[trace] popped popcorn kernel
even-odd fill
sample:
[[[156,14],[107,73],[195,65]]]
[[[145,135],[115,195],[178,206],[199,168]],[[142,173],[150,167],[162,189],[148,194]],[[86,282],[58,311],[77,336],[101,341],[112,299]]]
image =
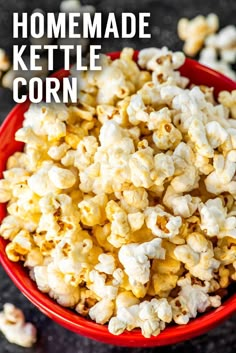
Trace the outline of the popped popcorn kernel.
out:
[[[25,318],[23,312],[12,304],[8,303],[3,305],[3,310],[0,314],[0,330],[4,335],[9,342],[24,347],[32,347],[35,342],[36,342],[37,338],[37,332],[35,326],[31,323],[25,322]]]
[[[210,14],[206,17],[199,15],[191,20],[184,18],[180,19],[178,23],[178,34],[180,38],[185,41],[184,45],[183,50],[187,55],[194,56],[200,50],[203,45],[205,38],[209,35],[214,33],[218,30],[219,24],[219,20],[216,14]]]

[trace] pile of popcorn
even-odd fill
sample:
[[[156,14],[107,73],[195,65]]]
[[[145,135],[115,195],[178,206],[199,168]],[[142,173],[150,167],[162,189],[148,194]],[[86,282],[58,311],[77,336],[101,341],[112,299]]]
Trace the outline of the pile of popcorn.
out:
[[[236,80],[236,73],[231,66],[236,63],[236,26],[232,25],[227,26],[216,33],[219,29],[219,19],[217,15],[213,14],[210,14],[206,17],[199,15],[190,20],[183,18],[178,21],[178,36],[185,42],[183,50],[188,56],[194,56],[200,51],[199,62],[215,70],[220,72],[234,80]]]
[[[9,242],[5,249],[8,257],[12,262],[22,261],[40,290],[54,299],[62,306],[73,308],[80,314],[100,324],[108,324],[108,330],[115,335],[139,327],[145,337],[156,336],[169,323],[186,324],[199,313],[220,306],[223,289],[236,279],[236,179],[236,107],[235,92],[220,92],[219,103],[214,99],[213,89],[206,86],[188,86],[189,80],[178,72],[186,57],[180,52],[173,53],[165,47],[161,49],[152,48],[141,50],[138,57],[139,67],[133,59],[133,50],[128,48],[122,50],[120,59],[113,61],[107,56],[102,57],[102,71],[78,72],[72,67],[70,74],[79,77],[79,91],[78,104],[32,104],[26,113],[23,125],[15,134],[15,139],[25,143],[24,152],[16,152],[8,159],[6,169],[0,182],[0,202],[7,203],[7,214],[0,227],[0,235]]]

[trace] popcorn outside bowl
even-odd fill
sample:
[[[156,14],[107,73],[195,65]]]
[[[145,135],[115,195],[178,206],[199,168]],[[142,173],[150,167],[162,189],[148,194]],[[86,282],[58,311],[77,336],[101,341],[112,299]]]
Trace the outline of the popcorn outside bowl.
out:
[[[143,337],[140,330],[136,329],[131,332],[125,332],[119,336],[115,336],[109,333],[106,325],[102,326],[80,316],[76,313],[59,305],[47,295],[39,291],[36,285],[30,278],[26,269],[19,263],[14,263],[9,260],[5,253],[5,249],[7,242],[2,238],[0,238],[0,260],[5,270],[14,283],[21,291],[36,307],[53,320],[70,330],[82,335],[102,342],[121,346],[140,347],[160,346],[172,344],[192,338],[205,332],[213,328],[236,311],[236,294],[231,295],[229,299],[225,300],[220,307],[191,320],[187,325],[178,326],[173,324],[167,328],[159,335],[155,337],[147,338]],[[9,156],[15,152],[23,149],[23,143],[16,142],[14,139],[15,132],[21,127],[23,119],[24,113],[29,107],[29,101],[16,106],[9,114],[0,129],[0,178],[2,177],[2,173],[5,169],[6,162]],[[216,96],[222,90],[226,90],[231,91],[236,88],[236,83],[222,75],[190,59],[186,59],[185,64],[180,68],[181,74],[189,78],[192,83],[198,84],[202,84],[214,87]],[[53,75],[61,79],[69,75],[68,71],[62,70]],[[6,214],[6,208],[4,204],[0,204],[0,222]],[[109,54],[112,59],[118,58],[120,54],[118,52]],[[134,58],[137,59],[137,51]]]

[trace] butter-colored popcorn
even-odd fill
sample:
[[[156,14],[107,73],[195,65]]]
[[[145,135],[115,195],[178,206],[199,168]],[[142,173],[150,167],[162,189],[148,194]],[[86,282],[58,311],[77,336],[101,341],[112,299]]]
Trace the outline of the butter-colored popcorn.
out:
[[[138,188],[124,190],[122,194],[124,199],[128,205],[133,207],[139,210],[141,210],[145,209],[148,205],[148,195],[145,189],[141,187],[136,187]]]
[[[226,107],[229,108],[232,118],[236,119],[236,90],[233,90],[231,93],[226,91],[221,91],[218,98],[219,102]]]
[[[152,275],[151,281],[151,285],[148,290],[148,294],[152,296],[158,295],[159,296],[165,298],[167,298],[171,291],[173,289],[176,287],[179,276],[171,273],[169,274],[160,273],[156,273]]]
[[[199,233],[193,233],[188,236],[187,241],[188,244],[184,245],[180,245],[175,248],[174,253],[177,259],[185,264],[185,266],[193,276],[198,278],[204,281],[205,280],[209,281],[213,278],[214,272],[218,269],[220,264],[219,261],[214,258],[214,252],[212,248],[212,244],[207,241],[204,236]]]
[[[44,258],[42,254],[41,253],[40,248],[36,247],[34,247],[27,253],[25,263],[24,261],[24,266],[27,266],[29,268],[34,268],[35,266],[39,266],[43,265],[44,261]]]
[[[4,203],[10,200],[11,198],[11,194],[12,196],[10,185],[8,181],[3,179],[1,179],[0,182],[0,202],[3,203]]]
[[[107,203],[106,208],[106,214],[108,219],[111,223],[111,233],[108,238],[107,240],[114,246],[119,248],[121,245],[127,243],[128,240],[130,235],[130,228],[127,215],[126,212],[114,201],[112,200]]]
[[[223,238],[223,239],[219,241],[219,243],[214,249],[215,258],[220,261],[220,262],[222,265],[226,265],[233,264],[235,260],[235,256],[236,246],[231,243],[232,242],[226,242],[224,241],[228,238]]]
[[[15,186],[16,184],[25,183],[28,179],[30,174],[25,169],[21,168],[13,168],[3,172],[4,179],[10,183],[11,187]]]
[[[82,282],[88,280],[88,275],[90,270],[98,263],[98,259],[102,252],[101,248],[95,245],[91,237],[88,232],[84,230],[74,232],[68,231],[55,246],[51,251],[51,256],[53,260],[57,265],[61,273],[65,276],[64,278],[65,282],[74,287],[76,287]]]
[[[178,145],[182,138],[182,135],[180,131],[171,123],[164,123],[159,126],[157,130],[154,131],[153,136],[153,140],[156,146],[161,150],[173,149]]]
[[[91,307],[95,305],[97,302],[98,301],[96,295],[90,290],[85,288],[81,288],[80,293],[80,298],[78,303],[75,308],[75,309],[79,314],[83,316],[87,316]]]
[[[29,163],[28,157],[25,153],[21,152],[15,152],[14,154],[9,157],[7,161],[6,167],[7,171],[9,169],[22,167],[28,171],[29,171],[30,168]]]
[[[100,324],[104,324],[107,322],[108,322],[112,315],[114,310],[114,303],[112,300],[105,298],[103,298],[103,299],[94,305],[89,311],[89,315],[91,319]]]
[[[222,264],[219,268],[219,276],[220,278],[219,283],[221,288],[227,288],[229,286],[230,282],[230,270],[224,266]]]
[[[11,261],[16,262],[20,260],[24,260],[26,255],[29,253],[33,246],[32,241],[32,237],[31,239],[30,233],[24,230],[22,230],[18,233],[17,233],[11,243],[7,244],[6,249],[6,253],[8,257]]]
[[[113,252],[114,251],[114,247],[113,246],[107,239],[111,232],[111,225],[110,223],[106,223],[106,224],[102,226],[98,226],[98,225],[93,227],[93,235],[98,243],[105,251],[109,251]]]
[[[185,42],[183,49],[186,54],[192,56],[198,53],[202,46],[206,37],[211,34],[217,32],[219,25],[219,20],[216,14],[210,14],[206,17],[199,15],[191,20],[186,19],[188,18],[183,18],[179,20],[178,25],[178,34],[180,38]]]
[[[121,291],[117,296],[115,300],[115,306],[116,314],[119,309],[119,308],[124,307],[129,307],[133,305],[139,304],[140,302],[140,300],[130,291]]]
[[[102,224],[105,222],[106,218],[105,208],[108,201],[107,196],[104,194],[100,194],[90,198],[85,199],[78,204],[81,214],[81,220],[84,225],[91,226]]]
[[[32,323],[25,322],[25,318],[23,312],[12,304],[7,303],[3,305],[3,310],[0,314],[0,330],[4,335],[9,342],[24,347],[31,347],[36,342],[37,338],[37,331],[35,327]]]
[[[168,213],[164,211],[161,207],[157,206],[155,207],[150,207],[146,208],[144,212],[145,216],[145,221],[148,228],[152,230],[153,235],[154,235],[161,238],[171,238],[178,234],[179,232],[180,227],[182,223],[181,217],[177,216],[175,217]]]

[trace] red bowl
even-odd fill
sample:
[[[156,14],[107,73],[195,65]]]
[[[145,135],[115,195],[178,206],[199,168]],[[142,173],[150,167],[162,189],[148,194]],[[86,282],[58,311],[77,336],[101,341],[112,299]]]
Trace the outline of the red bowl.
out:
[[[131,332],[125,332],[119,336],[114,336],[108,332],[107,326],[102,326],[80,316],[71,310],[62,307],[49,297],[38,290],[36,284],[29,278],[27,270],[23,267],[21,263],[14,263],[9,260],[5,253],[5,247],[7,243],[3,238],[0,238],[0,260],[5,270],[14,283],[20,290],[36,307],[53,320],[70,330],[82,335],[105,343],[122,346],[145,347],[168,345],[189,339],[204,333],[217,325],[236,311],[236,293],[228,299],[218,308],[202,315],[199,317],[190,321],[187,325],[180,326],[174,325],[169,327],[156,337],[152,337],[148,339],[142,336],[140,330],[135,330]],[[20,128],[22,124],[24,113],[29,106],[29,102],[17,105],[10,113],[0,128],[0,178],[5,168],[6,162],[9,156],[13,153],[22,149],[23,144],[15,141],[14,136],[16,130]],[[236,83],[227,78],[219,73],[201,65],[193,60],[187,59],[185,63],[180,70],[183,75],[188,77],[192,83],[199,84],[203,84],[214,87],[216,95],[222,90],[226,90],[231,91],[236,88]],[[6,214],[6,208],[4,204],[0,204],[0,222]],[[68,76],[68,71],[62,70],[53,75],[59,78]],[[119,53],[111,53],[110,56],[113,60],[119,57]],[[137,59],[137,51],[134,58]]]

